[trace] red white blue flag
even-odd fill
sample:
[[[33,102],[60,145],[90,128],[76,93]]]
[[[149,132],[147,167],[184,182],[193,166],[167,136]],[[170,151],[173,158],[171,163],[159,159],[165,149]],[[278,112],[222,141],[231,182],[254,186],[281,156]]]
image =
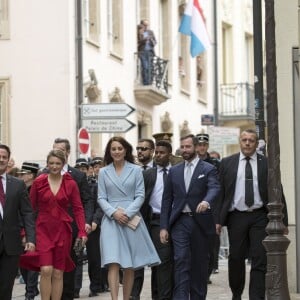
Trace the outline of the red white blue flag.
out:
[[[183,34],[191,36],[190,54],[194,57],[200,54],[206,50],[210,45],[210,40],[207,31],[205,23],[205,19],[202,8],[200,5],[198,0],[189,0],[185,9],[185,11],[180,24],[179,31]]]

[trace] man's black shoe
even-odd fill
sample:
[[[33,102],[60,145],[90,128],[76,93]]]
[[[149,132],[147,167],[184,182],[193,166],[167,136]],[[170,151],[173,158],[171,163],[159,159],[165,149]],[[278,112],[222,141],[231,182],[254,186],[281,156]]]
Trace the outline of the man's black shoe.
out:
[[[34,300],[34,297],[27,296],[26,295],[25,300]]]
[[[96,292],[91,291],[88,296],[90,297],[94,297],[98,296],[98,293]]]
[[[73,298],[74,296],[74,299],[76,299],[80,298],[79,292],[75,291],[74,294]]]

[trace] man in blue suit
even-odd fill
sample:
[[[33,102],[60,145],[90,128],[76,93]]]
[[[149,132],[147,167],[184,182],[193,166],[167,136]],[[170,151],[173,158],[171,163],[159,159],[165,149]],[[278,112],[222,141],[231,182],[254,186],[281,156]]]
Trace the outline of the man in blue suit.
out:
[[[170,238],[172,239],[174,254],[174,283],[173,300],[180,300],[185,299],[196,300],[205,300],[207,292],[208,254],[208,241],[211,235],[215,234],[215,226],[210,207],[219,194],[220,187],[218,181],[217,171],[214,166],[201,160],[196,153],[196,147],[198,143],[198,139],[193,135],[189,135],[181,138],[180,143],[180,149],[184,162],[173,166],[170,170],[164,190],[162,201],[160,224],[160,238],[162,243],[168,243]]]

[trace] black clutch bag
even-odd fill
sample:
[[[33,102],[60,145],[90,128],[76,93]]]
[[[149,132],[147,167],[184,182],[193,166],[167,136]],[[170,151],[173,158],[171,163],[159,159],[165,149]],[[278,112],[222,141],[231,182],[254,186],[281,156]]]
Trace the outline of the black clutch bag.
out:
[[[82,256],[84,248],[84,246],[82,242],[82,239],[78,238],[77,238],[74,244],[73,249],[77,257],[78,257]]]

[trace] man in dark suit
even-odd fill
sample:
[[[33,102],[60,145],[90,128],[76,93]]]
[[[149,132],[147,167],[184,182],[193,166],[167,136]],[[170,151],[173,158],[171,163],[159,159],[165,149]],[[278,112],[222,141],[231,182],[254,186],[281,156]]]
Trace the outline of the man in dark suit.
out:
[[[20,270],[24,281],[26,286],[25,287],[26,292],[25,293],[25,300],[32,300],[39,294],[38,283],[39,272],[28,270],[21,268]],[[30,194],[30,190],[34,180],[36,178],[40,168],[39,164],[32,162],[28,162],[24,161],[22,165],[21,170],[17,172],[18,177],[23,180],[26,186],[28,193],[29,194]]]
[[[240,153],[224,158],[221,162],[220,169],[220,178],[221,186],[220,201],[217,201],[220,205],[219,224],[227,226],[229,238],[229,259],[228,263],[229,277],[229,284],[233,295],[232,300],[241,300],[245,282],[245,260],[248,256],[251,260],[250,284],[249,289],[249,300],[265,299],[265,279],[267,259],[265,250],[262,242],[266,236],[266,228],[268,221],[267,215],[268,193],[268,170],[267,159],[256,152],[258,141],[258,137],[255,130],[247,129],[242,132],[240,136]],[[287,226],[287,218],[283,221]],[[285,217],[287,217],[286,210],[285,211]]]
[[[142,139],[139,139],[137,147],[136,146],[137,156],[138,162],[140,163],[143,170],[146,170],[155,166],[153,159],[154,150],[155,146],[153,141],[154,140],[145,138],[140,138]],[[130,299],[134,300],[138,300],[140,299],[140,295],[143,287],[144,279],[144,268],[140,269],[139,269],[134,272],[134,283],[132,288],[131,295]]]
[[[155,167],[148,169],[143,172],[145,187],[145,200],[141,210],[144,220],[147,225],[151,237],[161,261],[161,264],[152,268],[151,279],[151,292],[153,300],[172,300],[173,282],[173,253],[171,243],[162,244],[160,240],[160,222],[161,204],[163,191],[168,172],[171,166],[170,162],[170,158],[172,154],[172,147],[170,143],[166,141],[160,141],[156,143],[154,160],[155,162]]]
[[[217,231],[215,235],[211,237],[209,245],[209,254],[208,277],[208,284],[211,284],[212,282],[210,279],[210,275],[213,273],[218,273],[218,260],[220,245],[220,237]],[[201,133],[196,135],[198,139],[197,153],[198,153],[200,159],[211,164],[215,166],[218,172],[219,172],[220,162],[220,160],[210,156],[210,153],[208,152],[209,146],[209,135],[204,133]],[[211,207],[213,215],[215,220],[217,220],[217,216],[214,216],[218,213],[217,212],[214,208],[215,207]]]
[[[86,175],[82,172],[74,168],[67,164],[68,158],[70,154],[70,144],[68,139],[57,138],[54,142],[53,149],[58,149],[64,152],[66,156],[66,163],[63,169],[63,173],[68,172],[76,182],[78,186],[80,193],[82,203],[84,208],[85,214],[86,223],[85,228],[87,233],[91,233],[91,227],[93,215],[94,207],[94,201],[91,195]],[[64,284],[63,289],[62,300],[70,300],[75,298],[79,298],[79,294],[75,294],[75,268],[72,272],[64,272],[64,276],[63,281]],[[77,257],[73,248],[77,235],[78,230],[75,221],[72,224],[73,240],[71,252],[71,256],[76,266],[78,264]],[[71,216],[72,214],[71,210],[70,212]]]
[[[213,202],[217,198],[219,191],[219,185],[216,168],[210,164],[199,159],[196,150],[198,139],[193,135],[189,135],[181,138],[180,143],[181,154],[185,162],[175,165],[170,169],[164,190],[162,202],[160,221],[160,238],[162,243],[168,243],[170,238],[172,239],[174,254],[174,281],[173,300],[180,300],[184,299],[197,300],[205,300],[207,292],[208,254],[208,246],[209,236],[215,233],[215,226],[212,214],[210,208]]]
[[[34,217],[27,190],[24,181],[6,174],[7,167],[10,156],[10,150],[8,146],[0,144],[0,229],[0,300],[11,300],[12,293],[14,282],[18,269],[19,258],[23,251],[21,240],[21,226],[20,217],[21,217],[26,233],[25,251],[31,251],[35,250],[35,224]]]

